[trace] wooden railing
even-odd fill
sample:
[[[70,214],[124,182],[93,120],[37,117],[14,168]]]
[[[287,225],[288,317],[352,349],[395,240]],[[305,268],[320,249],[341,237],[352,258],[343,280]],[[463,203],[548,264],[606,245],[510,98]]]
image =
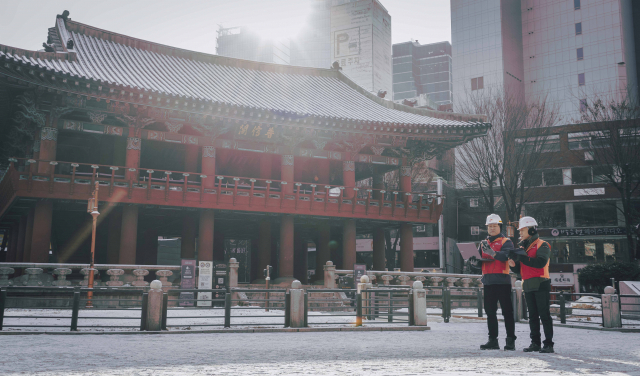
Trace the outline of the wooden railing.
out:
[[[44,192],[55,198],[75,196],[83,197],[89,195],[97,180],[101,188],[101,197],[108,201],[152,202],[157,205],[182,204],[199,207],[236,207],[240,210],[248,206],[259,212],[261,205],[267,211],[316,212],[320,214],[338,212],[346,216],[350,213],[356,216],[395,217],[399,220],[406,218],[423,222],[436,222],[442,210],[442,200],[438,205],[438,198],[445,198],[432,194],[382,190],[303,182],[291,182],[273,179],[219,175],[209,176],[200,173],[140,168],[134,169],[120,166],[12,158],[8,172],[0,186],[0,205],[11,199],[11,192],[24,189],[28,195],[41,196]],[[49,173],[37,173],[37,166],[49,165]],[[121,197],[125,191],[127,198]],[[118,189],[120,194],[114,197]]]

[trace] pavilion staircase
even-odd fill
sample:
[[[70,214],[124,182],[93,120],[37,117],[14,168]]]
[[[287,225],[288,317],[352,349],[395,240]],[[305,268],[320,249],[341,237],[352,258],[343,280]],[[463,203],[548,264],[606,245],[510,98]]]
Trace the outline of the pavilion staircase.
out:
[[[326,312],[341,312],[354,310],[354,308],[350,306],[351,302],[348,298],[345,293],[337,292],[324,292],[319,289],[308,288],[309,311],[313,311],[317,308],[324,308],[317,311]],[[237,299],[240,299],[239,305],[247,305],[265,307],[266,303],[264,300],[267,297],[265,292],[244,292],[237,293]],[[284,292],[271,292],[269,295],[269,307],[276,309],[284,309]]]

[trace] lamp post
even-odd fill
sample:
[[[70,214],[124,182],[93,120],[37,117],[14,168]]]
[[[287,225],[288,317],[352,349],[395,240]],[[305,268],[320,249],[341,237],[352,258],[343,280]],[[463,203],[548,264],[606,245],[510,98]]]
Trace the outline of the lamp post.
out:
[[[93,308],[92,302],[94,281],[94,267],[95,249],[96,233],[97,219],[100,214],[98,211],[98,199],[99,183],[100,182],[96,181],[93,193],[93,197],[88,200],[87,212],[91,214],[92,218],[92,233],[91,250],[90,265],[88,286],[90,290],[88,291],[87,298],[88,298],[86,306],[88,308]]]

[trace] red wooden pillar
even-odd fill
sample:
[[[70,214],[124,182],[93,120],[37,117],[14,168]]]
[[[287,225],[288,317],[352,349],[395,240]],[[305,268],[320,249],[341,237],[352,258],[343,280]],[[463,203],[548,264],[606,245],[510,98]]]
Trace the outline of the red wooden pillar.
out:
[[[401,166],[400,169],[400,189],[402,196],[402,202],[406,202],[408,196],[404,194],[412,191],[411,172],[412,169],[411,166]]]
[[[43,160],[55,161],[56,157],[57,141],[58,130],[55,128],[47,127],[43,127],[40,132],[40,147],[39,158]],[[49,174],[54,166],[50,165],[47,161],[43,163],[38,163],[38,173],[45,174]]]
[[[356,262],[356,223],[355,219],[345,219],[343,223],[343,259],[342,268],[348,270],[353,270],[353,266]]]
[[[317,227],[318,229],[318,242],[316,245],[316,273],[315,271],[316,280],[323,280],[324,272],[324,265],[326,265],[326,262],[330,260],[330,251],[329,244],[331,240],[330,235],[330,227],[328,223],[320,222]]]
[[[413,237],[413,229],[411,224],[402,224],[400,230],[400,262],[401,270],[407,272],[414,272]]]
[[[290,215],[285,215],[281,218],[280,235],[280,243],[278,272],[279,278],[293,278],[294,274],[294,218]]]
[[[199,227],[198,242],[198,261],[213,261],[214,235],[214,210],[201,210],[200,213]]]
[[[385,247],[384,227],[378,227],[374,229],[373,236],[373,270],[384,271],[386,266]]]
[[[186,212],[183,218],[181,240],[181,258],[190,259],[195,258],[195,244],[197,220],[192,212]]]
[[[121,231],[122,215],[122,211],[120,208],[114,207],[108,215],[108,226],[107,249],[107,264],[119,264],[119,254]]]
[[[216,151],[215,147],[211,146],[203,146],[202,152],[201,165],[202,174],[208,176],[204,180],[203,185],[205,189],[214,189],[215,185],[216,178],[215,174],[216,172]]]
[[[262,278],[262,273],[266,266],[271,264],[271,222],[268,220],[261,220],[259,224],[259,228],[258,253],[258,278]]]
[[[127,140],[126,156],[125,165],[127,167],[127,171],[125,171],[125,179],[133,181],[137,183],[138,181],[140,161],[141,147],[141,139],[137,137],[128,137]],[[130,167],[136,170],[134,171],[129,171]]]
[[[20,219],[18,229],[18,235],[16,241],[16,253],[14,259],[15,262],[23,262],[24,258],[24,254],[27,226],[28,216],[22,216]]]
[[[344,191],[344,198],[350,199],[354,197],[354,192],[353,188],[355,187],[355,162],[348,160],[343,162],[343,184],[345,188]]]
[[[294,190],[294,155],[282,155],[281,176],[281,180],[287,182],[287,184],[282,186],[282,192],[288,195],[292,195]]]
[[[49,260],[49,256],[53,208],[53,202],[50,200],[41,200],[36,203],[35,208],[33,223],[32,239],[31,243],[30,262],[41,263],[47,263]]]
[[[119,253],[119,264],[125,264],[132,265],[136,263],[136,253],[137,239],[138,221],[139,207],[136,205],[128,205],[124,207],[122,215],[121,229]]]
[[[33,159],[35,160],[39,160],[40,158],[41,137],[40,130],[36,130],[33,146]],[[38,165],[36,164],[32,164],[28,167],[32,173],[37,173],[38,171]]]
[[[327,159],[321,159],[323,160],[318,160],[318,184],[324,184],[322,185],[330,184],[330,161]]]
[[[33,206],[28,212],[25,230],[24,242],[24,246],[22,250],[22,255],[21,262],[31,262],[31,250],[33,230],[35,212],[35,208]]]

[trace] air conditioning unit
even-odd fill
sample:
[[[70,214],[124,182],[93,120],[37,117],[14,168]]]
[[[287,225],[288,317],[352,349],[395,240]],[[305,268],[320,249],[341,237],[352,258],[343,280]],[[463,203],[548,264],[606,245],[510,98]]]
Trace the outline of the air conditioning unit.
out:
[[[594,153],[590,151],[585,151],[584,154],[584,160],[587,161],[594,161]]]

